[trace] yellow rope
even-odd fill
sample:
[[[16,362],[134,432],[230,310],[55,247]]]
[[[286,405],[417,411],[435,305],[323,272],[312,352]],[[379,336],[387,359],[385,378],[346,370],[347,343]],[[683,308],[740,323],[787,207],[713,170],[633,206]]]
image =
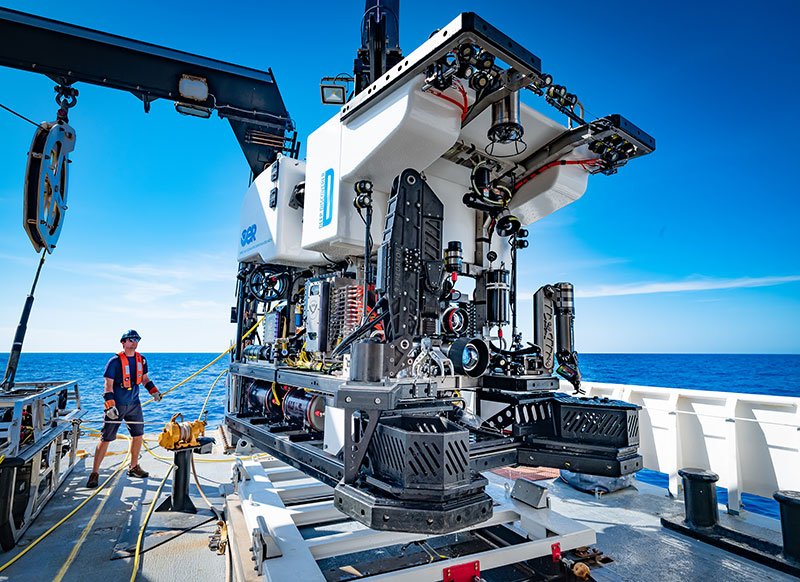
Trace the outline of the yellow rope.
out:
[[[198,416],[198,420],[200,420],[205,410],[206,406],[208,402],[213,389],[222,376],[228,372],[228,370],[223,370],[217,377],[212,384],[209,390],[207,395],[200,413]]]
[[[162,397],[179,387],[183,385],[195,377],[215,363],[224,356],[234,349],[235,345],[232,345],[226,350],[206,365],[193,374],[174,386],[168,390],[162,393]],[[264,315],[242,336],[242,340],[246,339],[258,326],[267,315]],[[144,406],[154,401],[154,399],[150,399],[142,404]]]
[[[97,518],[100,514],[109,498],[112,490],[119,480],[121,473],[117,473],[114,484],[110,487],[95,511],[88,523],[83,530],[79,538],[75,544],[67,559],[63,564],[53,582],[61,582],[68,569],[75,559],[81,547],[91,530]]]
[[[137,539],[133,570],[130,578],[130,582],[134,582],[136,578],[138,569],[140,554],[141,544],[144,532],[154,509],[160,493],[167,479],[175,465],[171,465],[158,487],[142,526]]]
[[[0,568],[0,572],[2,572],[39,543],[42,540],[73,515],[80,509],[90,500],[101,491],[118,472],[123,469],[128,459],[128,454],[126,457],[114,472],[88,497],[67,515],[54,525],[38,538],[26,547],[12,559]]]

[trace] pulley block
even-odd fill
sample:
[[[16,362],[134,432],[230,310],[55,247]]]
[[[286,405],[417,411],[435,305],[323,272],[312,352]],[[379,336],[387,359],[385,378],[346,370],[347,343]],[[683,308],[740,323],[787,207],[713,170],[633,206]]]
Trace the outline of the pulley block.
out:
[[[67,194],[69,155],[75,147],[76,131],[63,120],[50,123],[45,121],[36,131],[29,150],[25,181],[24,204],[24,227],[37,253],[44,248],[51,253],[56,246],[67,209]]]

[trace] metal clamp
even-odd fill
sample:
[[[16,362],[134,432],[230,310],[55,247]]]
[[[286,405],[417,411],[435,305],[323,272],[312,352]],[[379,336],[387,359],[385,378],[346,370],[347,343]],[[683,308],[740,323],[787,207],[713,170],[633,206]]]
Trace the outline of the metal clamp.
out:
[[[282,556],[282,552],[275,539],[272,535],[263,516],[257,516],[257,527],[252,530],[252,544],[250,550],[252,554],[252,558],[255,564],[254,568],[261,576],[263,573],[263,562],[268,559]]]
[[[251,478],[249,474],[245,468],[240,458],[236,458],[232,467],[232,475],[231,479],[233,486],[234,492],[238,493],[239,489],[239,483],[248,480]]]

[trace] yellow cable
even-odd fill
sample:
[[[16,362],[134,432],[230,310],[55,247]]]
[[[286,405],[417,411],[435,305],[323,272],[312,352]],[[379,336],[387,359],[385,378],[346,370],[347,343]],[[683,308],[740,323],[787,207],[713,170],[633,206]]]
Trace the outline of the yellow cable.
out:
[[[102,511],[104,506],[110,497],[110,493],[116,485],[120,477],[121,473],[117,473],[116,480],[110,487],[75,544],[67,559],[63,564],[53,582],[61,582],[71,564],[72,564],[85,540],[92,528],[97,518]],[[126,463],[127,457],[124,461]]]
[[[209,390],[198,418],[200,420],[205,410],[205,408],[208,402],[213,389],[221,377],[229,371],[227,369],[220,373],[217,377],[212,384]]]
[[[147,451],[152,455],[157,458],[162,460],[171,461],[171,459],[164,457],[161,456],[153,452],[147,445],[143,443],[144,446]]]
[[[175,465],[171,465],[158,487],[142,526],[137,539],[133,570],[129,582],[133,582],[136,578],[138,569],[140,555],[141,543],[144,532],[154,509],[159,495],[167,479]]]
[[[234,349],[235,343],[209,363],[190,376],[185,379],[168,390],[162,393],[162,397],[172,391],[181,386],[192,379],[215,363],[224,356]],[[246,339],[258,326],[267,315],[264,315],[242,336],[242,340]],[[146,405],[154,401],[154,399],[150,399],[143,403],[142,406]]]
[[[129,457],[126,456],[116,470],[95,491],[67,515],[54,525],[38,538],[32,542],[11,560],[0,567],[0,572],[2,572],[35,546],[53,531],[73,515],[104,488],[108,483],[125,465]]]
[[[278,405],[282,404],[281,403],[280,399],[277,394],[276,389],[276,382],[272,382],[272,392]]]
[[[242,457],[233,457],[229,459],[197,459],[198,462],[232,462],[238,459],[248,459],[262,457],[270,453],[262,453],[260,454],[253,455]],[[172,461],[169,458],[161,456],[157,454],[145,444],[144,445],[145,449],[153,456],[156,458],[167,461]]]

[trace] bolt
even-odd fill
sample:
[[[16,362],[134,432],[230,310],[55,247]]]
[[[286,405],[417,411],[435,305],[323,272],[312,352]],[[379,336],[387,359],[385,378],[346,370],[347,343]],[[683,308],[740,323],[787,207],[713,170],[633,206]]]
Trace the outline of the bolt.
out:
[[[345,400],[347,403],[351,402],[352,398],[349,396],[348,395],[345,399]]]
[[[375,398],[374,402],[376,403],[374,404],[379,404],[381,403],[381,399],[379,398]]]

